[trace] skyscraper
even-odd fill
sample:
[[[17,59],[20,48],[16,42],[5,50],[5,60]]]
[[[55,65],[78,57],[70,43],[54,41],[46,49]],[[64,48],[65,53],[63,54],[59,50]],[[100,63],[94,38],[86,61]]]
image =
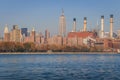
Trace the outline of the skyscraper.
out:
[[[31,32],[31,42],[35,42],[36,40],[36,33],[34,27],[33,28]]]
[[[27,36],[28,32],[27,34],[28,30],[27,28],[21,28],[21,34],[25,36],[26,38]]]
[[[48,43],[48,38],[50,38],[50,33],[46,28],[45,33],[45,43]]]
[[[13,25],[13,28],[11,32],[10,33],[10,41],[19,42],[21,41],[21,31],[18,27],[18,25]]]
[[[18,29],[18,25],[13,25],[13,30]]]
[[[59,25],[59,35],[63,36],[64,38],[66,35],[66,22],[64,14],[64,11],[62,9],[62,15],[60,16]]]
[[[45,33],[45,37],[47,40],[50,36],[50,33],[46,28]]]
[[[10,41],[10,32],[9,34],[8,26],[6,24],[4,31],[4,41],[6,42]]]

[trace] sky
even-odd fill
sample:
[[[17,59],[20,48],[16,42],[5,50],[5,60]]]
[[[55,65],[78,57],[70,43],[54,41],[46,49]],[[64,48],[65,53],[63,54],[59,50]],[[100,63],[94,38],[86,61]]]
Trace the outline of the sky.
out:
[[[64,10],[64,14],[66,18],[66,26],[67,32],[72,31],[73,23],[73,18],[76,18],[77,22],[77,29],[78,31],[82,29],[83,27],[83,18],[86,17],[87,17],[87,29],[92,30],[92,29],[97,27],[97,23],[99,24],[98,28],[100,28],[100,19],[103,14],[105,18],[105,31],[109,31],[109,19],[111,14],[115,15],[114,16],[114,25],[113,29],[115,33],[116,31],[116,30],[120,29],[120,0],[0,0],[0,36],[2,36],[5,25],[6,24],[8,24],[9,30],[11,30],[13,25],[18,25],[20,29],[25,27],[29,29],[30,30],[34,27],[37,32],[41,32],[44,34],[45,29],[48,29],[51,33],[52,35],[58,33],[59,25],[59,18],[62,12],[62,8]]]

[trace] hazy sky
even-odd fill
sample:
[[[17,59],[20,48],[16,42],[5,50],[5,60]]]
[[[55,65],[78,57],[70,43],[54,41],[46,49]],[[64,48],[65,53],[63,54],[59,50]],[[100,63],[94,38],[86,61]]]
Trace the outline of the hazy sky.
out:
[[[26,27],[30,29],[31,31],[32,27],[35,27],[35,30],[39,31],[44,32],[45,29],[48,29],[52,34],[58,32],[59,23],[59,19],[63,7],[66,19],[67,27],[67,31],[72,31],[73,21],[74,16],[77,20],[77,30],[79,30],[83,28],[83,18],[86,17],[87,17],[88,21],[87,27],[88,29],[92,29],[96,27],[97,23],[98,20],[99,24],[99,28],[100,26],[100,19],[101,15],[104,15],[105,17],[105,31],[109,31],[109,20],[110,14],[113,14],[114,16],[114,31],[120,29],[120,0],[0,0],[0,33],[2,36],[5,24],[8,24],[9,26],[9,30],[12,29],[12,25],[16,24],[19,25],[19,28]]]

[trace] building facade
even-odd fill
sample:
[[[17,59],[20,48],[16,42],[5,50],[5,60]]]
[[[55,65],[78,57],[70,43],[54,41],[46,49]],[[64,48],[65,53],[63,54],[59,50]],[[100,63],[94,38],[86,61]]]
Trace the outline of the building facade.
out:
[[[21,34],[26,37],[27,37],[28,31],[28,29],[26,28],[21,28]]]
[[[11,32],[10,33],[10,41],[17,42],[21,42],[21,40],[22,34],[21,36],[21,31],[18,27],[18,25],[13,25],[13,28]]]

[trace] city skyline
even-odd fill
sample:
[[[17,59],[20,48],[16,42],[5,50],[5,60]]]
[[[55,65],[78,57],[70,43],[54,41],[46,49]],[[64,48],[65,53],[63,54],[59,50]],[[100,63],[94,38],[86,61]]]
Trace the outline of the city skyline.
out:
[[[76,29],[77,31],[83,28],[83,18],[86,17],[87,17],[87,27],[88,29],[92,29],[96,27],[98,21],[99,25],[99,29],[100,27],[100,21],[101,15],[104,15],[105,17],[105,31],[109,31],[109,18],[110,14],[113,14],[114,16],[114,25],[113,30],[115,31],[119,29],[119,24],[120,26],[119,19],[120,15],[118,14],[120,13],[119,6],[119,0],[113,1],[114,0],[104,1],[105,0],[97,1],[94,0],[90,1],[81,1],[77,0],[75,1],[71,1],[65,0],[67,1],[62,0],[58,1],[52,0],[53,1],[43,0],[34,0],[36,1],[30,0],[25,0],[27,1],[22,0],[18,1],[14,0],[8,1],[10,0],[1,0],[0,3],[0,10],[1,8],[0,14],[1,12],[0,19],[0,34],[3,34],[2,30],[3,32],[5,25],[7,23],[10,30],[12,27],[12,25],[17,25],[21,28],[27,27],[28,29],[32,30],[33,27],[35,27],[35,30],[40,31],[43,33],[42,31],[46,30],[47,29],[51,32],[53,32],[50,34],[58,34],[59,24],[59,16],[61,15],[61,11],[63,7],[66,19],[66,28],[67,32],[73,31],[72,30],[73,22],[73,18],[76,18],[77,20]]]

